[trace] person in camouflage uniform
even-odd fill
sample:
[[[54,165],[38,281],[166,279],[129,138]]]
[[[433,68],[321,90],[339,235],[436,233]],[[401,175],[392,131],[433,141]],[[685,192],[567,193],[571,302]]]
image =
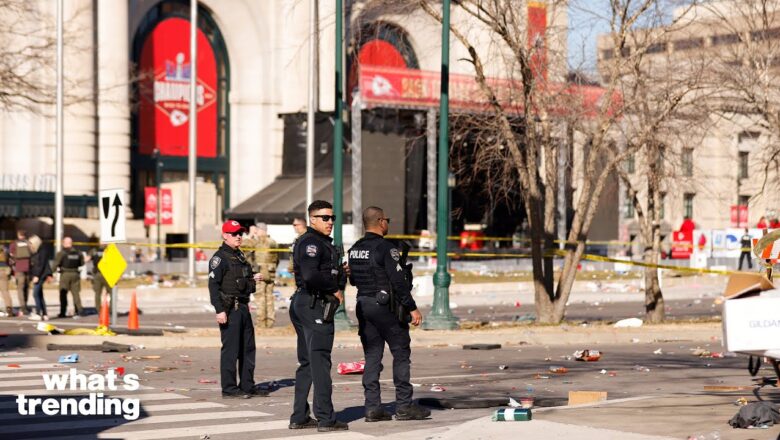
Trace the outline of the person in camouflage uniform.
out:
[[[112,314],[114,305],[111,301],[111,288],[98,268],[99,263],[103,257],[106,247],[105,243],[99,243],[97,247],[91,248],[88,253],[86,261],[88,262],[92,262],[92,284],[94,295],[94,302],[96,310],[99,316],[102,305],[102,293],[105,291],[108,298],[109,306],[109,314]]]
[[[11,275],[11,269],[9,265],[9,257],[4,245],[0,243],[0,293],[4,302],[6,315],[10,317],[14,317],[13,306],[9,290],[9,279]]]
[[[255,248],[250,253],[248,260],[252,264],[254,272],[262,274],[263,281],[257,283],[257,289],[255,293],[255,303],[257,310],[257,318],[256,323],[257,327],[269,328],[273,327],[275,320],[274,286],[279,256],[277,252],[269,251],[271,249],[276,249],[278,245],[267,233],[267,224],[260,223],[255,226],[250,227],[250,233],[248,242],[245,246]]]

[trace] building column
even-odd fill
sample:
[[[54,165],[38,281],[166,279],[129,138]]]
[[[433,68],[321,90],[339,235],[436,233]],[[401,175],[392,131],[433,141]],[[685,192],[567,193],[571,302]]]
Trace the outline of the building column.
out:
[[[96,136],[94,88],[95,82],[94,67],[95,63],[94,52],[94,11],[91,0],[73,0],[64,3],[64,76],[65,80],[64,149],[65,172],[64,191],[65,195],[95,195],[96,155]]]
[[[125,0],[109,3],[94,1],[97,15],[97,119],[97,154],[98,166],[97,184],[99,189],[124,188],[129,195],[130,185],[130,118],[129,95],[129,61],[128,4]]]

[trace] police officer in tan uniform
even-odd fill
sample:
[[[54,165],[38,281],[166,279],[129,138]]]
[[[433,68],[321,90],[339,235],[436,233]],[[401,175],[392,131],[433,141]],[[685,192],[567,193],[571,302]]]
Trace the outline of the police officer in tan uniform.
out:
[[[257,308],[257,318],[256,322],[258,327],[267,328],[273,327],[275,320],[275,312],[274,289],[276,272],[279,261],[279,254],[270,250],[276,249],[278,245],[267,233],[267,225],[264,223],[259,223],[253,228],[255,249],[254,258],[254,270],[263,276],[263,280],[257,284],[257,289],[255,293],[255,304]],[[249,236],[252,237],[251,231]]]

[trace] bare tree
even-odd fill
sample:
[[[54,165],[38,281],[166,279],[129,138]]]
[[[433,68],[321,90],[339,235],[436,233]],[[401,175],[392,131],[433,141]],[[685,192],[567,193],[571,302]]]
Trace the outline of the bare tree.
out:
[[[638,167],[631,176],[625,166],[615,168],[626,190],[625,195],[636,211],[644,269],[646,318],[650,322],[659,322],[665,319],[664,301],[658,277],[658,267],[661,251],[662,198],[665,190],[671,187],[678,188],[693,176],[692,146],[700,144],[700,139],[709,123],[707,108],[702,102],[710,92],[703,78],[710,64],[705,52],[695,50],[686,56],[672,55],[669,50],[672,40],[681,41],[691,38],[689,26],[690,22],[685,16],[693,10],[684,7],[673,24],[663,23],[658,16],[644,29],[632,32],[628,39],[631,55],[625,57],[630,61],[622,66],[623,71],[619,76],[621,94],[632,97],[633,105],[624,107],[624,116],[620,128],[628,150],[636,151],[635,156],[639,156]],[[601,60],[602,70],[610,70],[611,60]]]
[[[712,45],[718,48],[713,54],[713,67],[709,78],[714,96],[710,101],[712,113],[746,131],[761,134],[763,147],[758,153],[756,162],[761,163],[764,168],[760,190],[765,195],[772,195],[772,191],[766,192],[767,184],[777,184],[780,178],[780,99],[780,89],[777,85],[780,81],[780,4],[771,0],[745,0],[741,1],[723,1],[704,3],[700,9],[701,20],[719,30],[712,38]]]
[[[0,0],[0,110],[23,110],[42,113],[45,105],[53,105],[55,101],[56,25],[54,16],[44,2],[24,0]],[[66,103],[81,101],[90,98],[76,92],[80,78],[65,78],[65,93]],[[76,48],[82,35],[81,30],[69,28],[66,23],[64,45]],[[87,13],[87,10],[78,10],[70,17],[65,17],[70,21],[77,15]]]
[[[624,159],[644,146],[646,142],[628,143],[626,148],[615,150],[615,140],[627,111],[638,107],[644,98],[624,78],[635,73],[641,47],[630,49],[632,32],[642,22],[662,12],[658,0],[611,0],[608,15],[612,43],[611,62],[604,64],[602,88],[566,80],[562,35],[566,32],[557,17],[566,12],[568,1],[549,1],[544,4],[550,24],[538,35],[530,35],[525,0],[461,0],[454,8],[451,33],[467,53],[465,59],[473,68],[478,88],[486,105],[483,111],[453,116],[453,153],[459,173],[484,182],[487,195],[492,198],[508,197],[512,192],[521,192],[529,223],[536,310],[539,323],[558,323],[562,319],[600,200],[610,178]],[[560,170],[564,167],[573,167],[577,187],[572,205],[573,216],[563,252],[556,249]],[[420,9],[440,23],[441,19],[439,4],[431,0],[388,1],[374,0],[374,6],[398,8],[400,3]],[[673,94],[663,101],[667,105],[654,113],[661,119],[671,117],[673,107],[683,98]],[[553,259],[556,254],[563,254],[563,263],[556,285]],[[503,80],[490,80],[488,70],[497,72]],[[636,133],[634,137],[644,139],[648,133]]]

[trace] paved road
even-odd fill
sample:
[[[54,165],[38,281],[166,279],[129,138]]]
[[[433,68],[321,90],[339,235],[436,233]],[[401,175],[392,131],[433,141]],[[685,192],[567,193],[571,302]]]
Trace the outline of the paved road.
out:
[[[537,411],[533,418],[559,428],[579,424],[623,430],[621,437],[605,437],[604,431],[580,438],[603,438],[648,439],[647,434],[681,438],[693,433],[720,430],[723,439],[776,438],[778,427],[765,431],[732,430],[725,423],[738,409],[731,402],[742,396],[753,399],[749,391],[730,393],[705,393],[704,385],[749,385],[743,358],[702,359],[691,354],[692,348],[708,346],[708,341],[679,341],[675,342],[603,346],[604,356],[599,362],[585,363],[567,359],[576,347],[554,347],[507,346],[493,351],[466,351],[455,347],[420,349],[413,353],[413,380],[416,397],[493,396],[534,396],[541,406],[565,404],[569,390],[605,390],[613,404],[594,409],[578,408]],[[133,357],[159,355],[159,359],[128,359],[117,353],[80,352],[81,360],[76,366],[80,372],[104,374],[107,368],[120,367],[141,377],[142,390],[106,393],[140,399],[143,410],[140,419],[130,422],[117,417],[19,416],[15,399],[18,394],[46,394],[40,372],[47,370],[63,371],[63,366],[54,364],[61,353],[35,349],[24,349],[0,353],[0,432],[15,439],[36,438],[205,438],[230,440],[284,438],[307,433],[311,438],[366,439],[391,435],[395,438],[432,438],[458,425],[490,414],[493,409],[434,410],[431,421],[364,423],[360,376],[335,376],[334,397],[339,419],[351,422],[349,434],[318,435],[313,432],[291,432],[286,429],[292,398],[291,378],[296,365],[293,349],[258,350],[256,378],[260,382],[278,384],[270,397],[240,401],[222,400],[219,396],[217,363],[218,349],[141,350],[127,354]],[[360,349],[336,345],[333,356],[334,363],[358,360],[362,355]],[[384,401],[391,402],[393,397],[391,384],[386,379],[383,385]],[[559,375],[549,373],[550,366],[566,366],[568,374]],[[763,395],[778,402],[780,393],[766,390]],[[446,388],[445,392],[431,392],[433,384]],[[516,428],[548,426],[535,423]],[[486,429],[495,429],[497,425],[487,421]],[[459,438],[480,438],[473,433]],[[75,394],[52,391],[50,395]],[[626,432],[645,434],[641,438]],[[613,374],[601,374],[602,368]],[[383,377],[391,375],[388,367]],[[652,354],[660,348],[662,354]]]

